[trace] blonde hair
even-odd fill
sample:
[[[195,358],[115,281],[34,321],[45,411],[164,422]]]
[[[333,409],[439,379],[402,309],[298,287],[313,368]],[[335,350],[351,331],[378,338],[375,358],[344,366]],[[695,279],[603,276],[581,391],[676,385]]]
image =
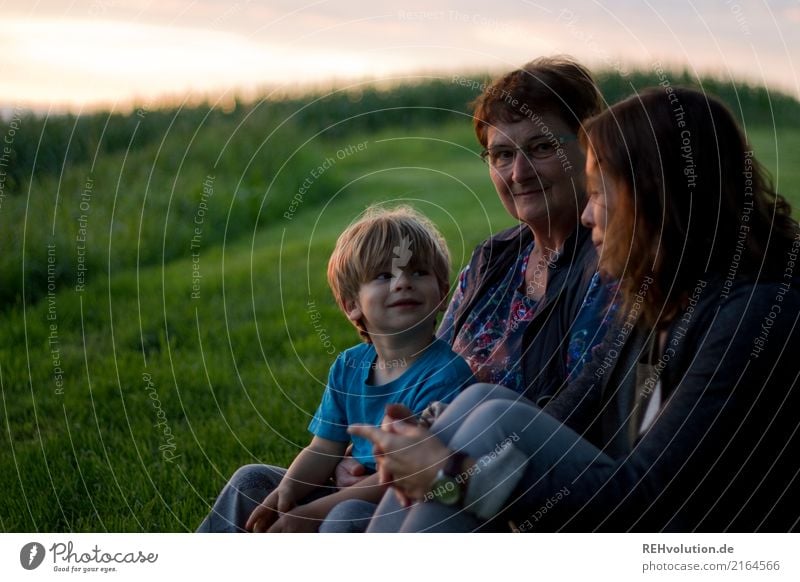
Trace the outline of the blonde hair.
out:
[[[347,312],[347,303],[357,299],[360,286],[370,280],[383,270],[393,270],[397,267],[425,268],[434,274],[444,297],[449,287],[450,257],[446,242],[436,227],[431,221],[411,207],[406,205],[390,208],[374,205],[366,209],[362,216],[348,227],[339,237],[328,264],[327,278],[334,297],[341,309]],[[370,342],[367,330],[359,322],[356,326],[364,339]]]

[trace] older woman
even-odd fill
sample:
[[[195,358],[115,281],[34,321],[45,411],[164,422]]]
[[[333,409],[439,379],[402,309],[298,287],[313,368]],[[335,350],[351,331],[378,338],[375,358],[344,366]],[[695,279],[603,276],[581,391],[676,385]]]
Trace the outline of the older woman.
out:
[[[522,224],[489,238],[476,249],[468,266],[463,271],[439,332],[469,363],[479,381],[503,385],[543,405],[558,392],[569,376],[577,373],[587,358],[588,349],[600,340],[604,302],[596,297],[601,290],[595,275],[597,259],[587,229],[581,227],[579,217],[585,205],[584,156],[576,137],[583,121],[601,110],[601,98],[589,71],[567,58],[540,58],[494,81],[476,101],[473,115],[475,130],[496,191],[509,214]]]
[[[582,216],[601,255],[601,270],[620,279],[621,304],[615,324],[581,376],[543,410],[512,392],[479,384],[460,396],[429,430],[400,421],[386,424],[385,430],[354,426],[351,432],[371,438],[382,456],[381,471],[408,500],[424,501],[402,510],[387,493],[372,526],[373,531],[465,531],[514,527],[519,530],[796,530],[800,516],[795,502],[800,461],[797,420],[800,332],[800,285],[795,273],[800,234],[784,199],[773,192],[729,111],[719,101],[696,91],[667,86],[632,97],[591,120],[586,130],[589,203]]]

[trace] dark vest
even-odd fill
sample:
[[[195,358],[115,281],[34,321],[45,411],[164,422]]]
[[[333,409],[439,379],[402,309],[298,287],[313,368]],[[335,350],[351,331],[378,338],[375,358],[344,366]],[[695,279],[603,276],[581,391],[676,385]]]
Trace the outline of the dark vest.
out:
[[[523,337],[523,372],[526,388],[524,395],[542,406],[560,391],[565,384],[567,374],[566,359],[569,342],[568,335],[581,306],[597,266],[597,256],[588,230],[580,225],[567,240],[557,258],[549,263],[547,292],[538,305],[533,320],[528,324]],[[472,256],[467,274],[464,297],[454,317],[453,338],[458,333],[478,300],[512,268],[521,253],[534,238],[528,225],[520,225],[498,233],[477,247]]]

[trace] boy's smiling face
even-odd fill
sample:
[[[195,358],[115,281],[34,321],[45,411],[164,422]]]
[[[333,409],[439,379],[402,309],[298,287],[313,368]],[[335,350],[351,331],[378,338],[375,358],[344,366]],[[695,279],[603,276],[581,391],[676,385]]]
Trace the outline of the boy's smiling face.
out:
[[[346,309],[347,317],[354,322],[361,322],[371,336],[395,336],[401,334],[424,334],[432,336],[434,323],[438,311],[445,309],[444,299],[447,295],[447,289],[442,290],[435,275],[430,271],[417,266],[409,266],[403,269],[395,268],[394,276],[390,269],[381,270],[370,280],[361,284],[357,298],[347,302]]]

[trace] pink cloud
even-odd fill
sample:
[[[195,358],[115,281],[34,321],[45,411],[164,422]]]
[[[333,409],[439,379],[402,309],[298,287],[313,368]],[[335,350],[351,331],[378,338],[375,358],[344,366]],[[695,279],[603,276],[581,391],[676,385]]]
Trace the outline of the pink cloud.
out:
[[[791,7],[784,10],[783,16],[790,21],[796,23],[800,23],[800,7]]]

